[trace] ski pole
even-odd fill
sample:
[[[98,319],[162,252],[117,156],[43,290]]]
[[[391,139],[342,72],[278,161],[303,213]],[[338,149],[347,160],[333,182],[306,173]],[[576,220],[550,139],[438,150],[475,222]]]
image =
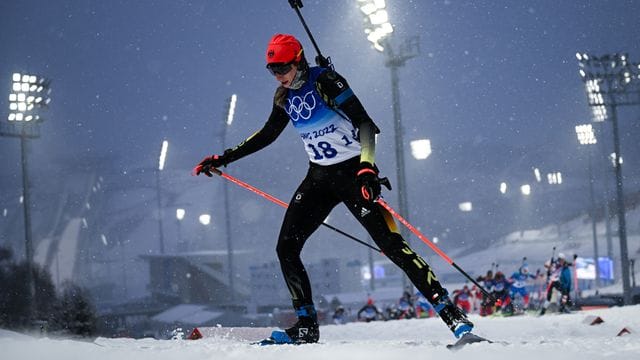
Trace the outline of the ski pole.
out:
[[[317,44],[301,13],[300,8],[303,8],[302,0],[288,0],[289,4],[295,11],[301,22],[313,45],[317,53],[315,60],[317,65],[324,68],[328,68],[333,69],[330,57],[326,58],[322,55],[318,45]]]
[[[552,248],[552,253],[551,257],[549,261],[549,265],[547,268],[546,274],[546,278],[544,284],[541,284],[541,292],[543,287],[545,291],[545,292],[544,296],[539,299],[541,304],[544,304],[547,293],[549,292],[550,280],[552,269],[554,262],[555,252],[556,248],[554,245]],[[546,263],[544,265],[546,268]]]
[[[385,201],[381,198],[378,198],[376,201],[388,211],[405,226],[442,258],[456,269],[469,280],[474,284],[490,299],[494,299],[493,295],[491,294],[481,285],[462,269],[445,253],[439,248],[431,241],[427,238],[405,219],[399,214]]]
[[[579,289],[579,283],[577,275],[577,264],[576,264],[578,256],[579,255],[575,254],[573,256],[573,263],[572,265],[573,271],[574,291],[574,299],[578,299],[578,296],[580,292]]]
[[[546,281],[548,284],[551,275],[552,267],[554,263],[554,259],[556,247],[554,245],[552,249],[552,254],[550,259],[549,266],[547,269],[547,277]]]
[[[288,204],[281,200],[259,189],[236,178],[216,168],[211,168],[213,172],[229,181],[234,183],[263,197],[272,202],[284,208],[288,208]],[[376,251],[382,254],[381,250],[333,226],[324,222],[320,225],[323,225],[328,228],[339,233],[340,234],[351,239]]]

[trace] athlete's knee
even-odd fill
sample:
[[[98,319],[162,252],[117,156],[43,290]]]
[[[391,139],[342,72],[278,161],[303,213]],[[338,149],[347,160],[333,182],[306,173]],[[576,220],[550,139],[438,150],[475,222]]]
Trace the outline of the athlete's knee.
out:
[[[411,261],[412,262],[416,261],[419,267],[427,266],[426,262],[417,254],[413,250],[407,242],[403,240],[399,234],[391,234],[385,243],[381,243],[381,249],[386,256],[396,263],[399,262]]]
[[[287,261],[290,259],[299,258],[302,249],[295,240],[294,236],[284,235],[280,237],[278,242],[276,246],[276,252],[278,257],[280,261]]]
[[[379,245],[382,251],[386,255],[394,253],[402,253],[404,248],[412,252],[408,243],[403,239],[401,235],[397,233],[390,232],[385,234],[376,234],[373,238],[377,245]],[[407,250],[403,251],[407,253]]]

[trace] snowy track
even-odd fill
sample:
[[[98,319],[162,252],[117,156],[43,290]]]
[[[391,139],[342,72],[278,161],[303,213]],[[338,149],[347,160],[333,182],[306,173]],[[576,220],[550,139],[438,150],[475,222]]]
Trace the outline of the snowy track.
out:
[[[201,359],[222,360],[226,359],[281,360],[333,360],[452,359],[495,360],[499,359],[520,360],[530,359],[543,360],[558,358],[563,360],[614,359],[638,359],[640,352],[640,305],[562,315],[553,314],[543,317],[524,316],[507,318],[483,318],[472,316],[478,334],[494,340],[509,343],[473,344],[455,353],[444,346],[454,340],[439,319],[406,320],[372,323],[356,323],[339,326],[329,325],[321,327],[321,344],[294,346],[290,345],[261,347],[230,339],[206,338],[194,341],[113,339],[99,338],[92,342],[30,338],[0,331],[0,345],[3,359],[50,359],[79,360],[124,359],[146,360],[179,359],[196,360]],[[597,315],[605,322],[596,326],[584,322],[586,318]],[[615,336],[625,327],[632,332],[623,336]]]

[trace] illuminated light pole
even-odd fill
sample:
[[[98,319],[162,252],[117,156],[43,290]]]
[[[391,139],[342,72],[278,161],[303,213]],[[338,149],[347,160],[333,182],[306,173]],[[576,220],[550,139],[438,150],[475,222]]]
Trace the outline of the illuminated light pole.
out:
[[[205,232],[206,227],[210,224],[211,218],[212,217],[208,214],[202,214],[198,217],[198,221],[203,225],[201,239],[201,246],[205,241],[206,235],[205,237],[206,230]]]
[[[523,222],[526,220],[520,220],[520,228],[521,226],[520,232],[522,237],[526,228],[529,224],[529,217],[531,217],[531,207],[530,203],[527,199],[531,196],[532,186],[529,184],[524,184],[520,186],[520,191],[524,198],[522,208],[520,213],[524,215],[523,218],[526,217],[527,223]]]
[[[592,221],[592,232],[594,252],[595,272],[595,288],[598,289],[600,285],[599,259],[596,218],[595,219],[596,209],[596,205],[594,197],[594,192],[593,185],[594,181],[593,177],[592,160],[592,146],[589,146],[588,159],[589,185],[589,190],[591,206],[590,216]],[[580,145],[595,145],[597,141],[594,130],[591,124],[583,124],[575,127],[577,137]]]
[[[156,173],[157,204],[158,210],[158,228],[159,242],[160,254],[164,254],[165,252],[164,235],[162,219],[163,215],[162,209],[161,194],[161,182],[160,176],[161,172],[164,168],[168,147],[168,141],[164,140],[162,143],[158,166]]]
[[[178,249],[176,249],[180,252],[185,251],[187,251],[187,247],[186,247],[184,242],[183,241],[181,227],[182,220],[184,219],[186,213],[185,209],[179,208],[176,211],[177,232],[178,238]]]
[[[6,121],[0,121],[0,135],[8,137],[19,137],[21,142],[21,160],[23,187],[22,197],[23,201],[25,240],[25,254],[27,269],[26,279],[28,292],[26,301],[27,305],[27,320],[32,321],[34,315],[36,295],[33,273],[33,244],[31,224],[31,205],[28,167],[27,144],[27,139],[34,139],[39,137],[39,124],[43,121],[38,113],[38,109],[45,107],[50,103],[50,80],[33,75],[18,73],[12,73],[12,90],[9,95],[9,114]]]
[[[618,223],[618,232],[620,244],[620,261],[624,304],[628,306],[632,303],[629,262],[625,213],[622,167],[622,158],[618,125],[617,110],[618,106],[627,106],[640,105],[640,63],[634,63],[629,60],[628,54],[607,54],[599,57],[577,52],[576,57],[578,61],[580,75],[585,85],[589,105],[593,114],[593,121],[600,122],[610,119],[612,124],[614,147],[616,158],[614,163],[616,178],[616,199]]]
[[[159,249],[160,255],[164,255],[165,251],[163,224],[162,220],[163,216],[161,196],[161,173],[164,168],[165,164],[168,147],[168,141],[163,140],[161,147],[161,150],[158,162],[158,167],[156,171],[156,175],[157,205],[158,227]],[[168,271],[169,265],[166,259],[162,258],[162,273],[163,287],[167,287],[169,283]]]
[[[223,185],[223,191],[225,215],[225,227],[228,257],[228,278],[230,290],[230,302],[235,302],[234,268],[233,259],[233,252],[231,230],[228,184],[226,181]],[[222,136],[222,145],[223,149],[226,149],[226,137],[227,129],[232,123],[234,119],[237,95],[233,94],[228,100],[228,109],[225,124],[223,127]]]
[[[389,17],[384,0],[356,0],[361,11],[365,16],[365,32],[374,49],[384,53],[386,57],[385,66],[389,68],[391,73],[392,97],[392,104],[394,119],[395,145],[398,202],[399,212],[410,222],[407,197],[405,174],[405,166],[403,146],[404,145],[400,106],[399,83],[398,69],[405,65],[406,61],[417,56],[419,52],[418,37],[412,37],[406,41],[394,51],[388,36],[393,33],[393,27],[389,21]],[[405,227],[401,227],[401,235],[408,243],[410,238],[408,231]],[[406,289],[407,279],[403,274],[402,285]]]

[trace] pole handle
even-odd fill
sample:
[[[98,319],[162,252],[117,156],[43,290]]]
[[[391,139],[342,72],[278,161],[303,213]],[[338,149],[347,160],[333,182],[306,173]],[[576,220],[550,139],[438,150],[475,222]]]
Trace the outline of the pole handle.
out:
[[[303,6],[303,4],[301,0],[288,0],[289,3],[291,7],[295,9],[298,8],[302,8]]]

